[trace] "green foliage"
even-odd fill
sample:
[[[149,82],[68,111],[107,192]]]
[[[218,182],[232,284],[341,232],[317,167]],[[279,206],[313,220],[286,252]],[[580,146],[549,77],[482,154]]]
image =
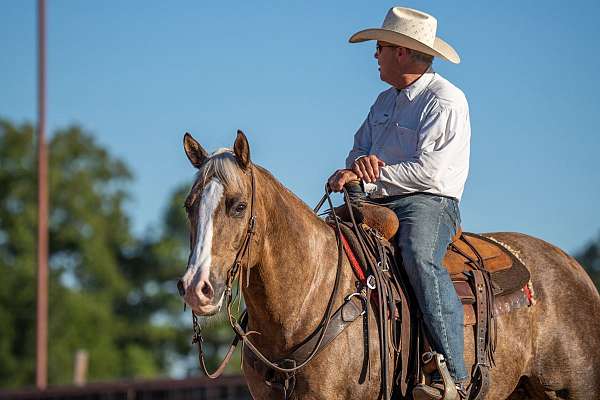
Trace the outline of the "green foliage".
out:
[[[74,126],[54,133],[49,144],[49,190],[50,196],[49,235],[49,384],[64,384],[72,381],[74,354],[82,348],[89,352],[89,381],[116,378],[149,377],[168,374],[173,364],[195,354],[189,343],[191,330],[189,314],[182,320],[182,304],[176,293],[175,281],[184,271],[188,253],[188,227],[182,207],[185,188],[178,189],[169,201],[160,236],[137,238],[132,235],[129,219],[124,210],[132,175],[125,164],[111,155],[80,127]],[[16,126],[0,118],[0,387],[31,386],[35,380],[35,350],[37,203],[37,175],[34,128],[28,124]],[[222,323],[212,330],[216,345],[208,345],[216,356],[220,352]]]
[[[586,271],[590,276],[595,285],[600,292],[600,235],[596,240],[591,242],[575,257],[579,263],[583,266]]]

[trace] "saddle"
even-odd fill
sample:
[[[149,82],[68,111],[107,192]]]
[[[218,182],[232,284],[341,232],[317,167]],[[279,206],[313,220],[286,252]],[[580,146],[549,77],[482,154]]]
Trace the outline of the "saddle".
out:
[[[467,291],[462,282],[466,282],[474,270],[485,270],[492,276],[493,293],[496,297],[513,293],[522,289],[528,282],[530,278],[530,273],[520,260],[519,260],[501,244],[492,238],[482,235],[466,232],[459,228],[448,248],[443,260],[443,264],[448,271],[463,302],[468,304],[472,302],[473,295]],[[394,243],[393,239],[399,228],[399,222],[394,212],[386,207],[366,202],[353,203],[353,213],[356,223],[362,223],[379,232],[386,241]],[[336,213],[342,221],[350,222],[351,218],[347,205],[336,208]],[[360,255],[361,250],[350,235],[349,241],[352,249],[364,260]]]
[[[472,373],[469,399],[483,399],[489,387],[489,368],[494,365],[493,356],[495,348],[495,321],[493,317],[530,305],[532,300],[527,285],[530,278],[530,273],[520,260],[503,246],[491,237],[464,232],[460,228],[450,243],[442,264],[447,268],[464,308],[464,326],[474,326],[476,350],[476,362]],[[365,254],[356,233],[360,231],[376,231],[375,237],[395,248],[394,238],[399,228],[399,223],[395,213],[386,207],[364,201],[353,203],[350,211],[347,203],[335,209],[335,213],[343,223],[342,231],[347,243],[345,247],[347,256],[356,259],[356,263],[364,266],[373,265],[368,259],[379,256]],[[397,386],[402,386],[403,396],[408,385],[417,383],[418,378],[423,380],[423,371],[427,369],[421,364],[420,355],[430,350],[427,342],[427,334],[420,321],[418,308],[413,297],[409,309],[411,324],[410,346],[406,343],[398,343],[403,352],[409,351],[414,354],[402,355],[402,374],[396,377]],[[407,277],[390,275],[390,279],[402,280]],[[409,340],[402,331],[402,342]],[[357,231],[355,224],[364,227]],[[411,374],[405,371],[410,364]],[[404,269],[398,268],[401,276]],[[406,320],[402,327],[406,330]],[[412,297],[410,287],[407,291]],[[364,270],[365,275],[370,273]]]

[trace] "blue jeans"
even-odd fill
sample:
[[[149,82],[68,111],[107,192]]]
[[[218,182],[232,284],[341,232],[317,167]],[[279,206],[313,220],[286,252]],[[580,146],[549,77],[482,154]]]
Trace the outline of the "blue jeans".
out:
[[[449,370],[456,383],[466,380],[467,372],[464,364],[463,307],[457,295],[449,274],[442,264],[447,247],[460,225],[460,215],[457,201],[446,197],[423,194],[416,194],[393,199],[383,204],[393,210],[401,221],[397,238],[404,266],[417,299],[426,326],[432,340],[431,346],[446,357]]]

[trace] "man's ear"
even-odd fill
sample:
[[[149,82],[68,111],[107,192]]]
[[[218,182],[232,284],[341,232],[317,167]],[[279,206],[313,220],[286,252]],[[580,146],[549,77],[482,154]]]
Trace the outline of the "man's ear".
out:
[[[187,156],[190,161],[194,167],[199,168],[204,162],[207,158],[208,154],[204,148],[188,133],[186,132],[183,139],[184,149]]]
[[[240,130],[238,130],[236,139],[234,145],[234,153],[236,157],[238,162],[242,169],[247,169],[250,163],[250,151],[248,142],[246,137],[244,133]]]
[[[406,60],[410,57],[410,54],[411,50],[407,48],[403,47],[398,47],[394,50],[396,50],[396,54],[398,58]]]

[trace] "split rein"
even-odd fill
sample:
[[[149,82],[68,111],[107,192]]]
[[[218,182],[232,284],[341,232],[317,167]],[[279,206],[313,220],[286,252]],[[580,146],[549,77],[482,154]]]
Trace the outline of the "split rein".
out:
[[[224,301],[226,301],[227,319],[235,335],[224,358],[214,372],[209,372],[205,362],[205,354],[203,348],[204,341],[197,316],[192,309],[193,331],[192,343],[198,346],[200,367],[206,376],[211,379],[216,379],[223,373],[233,354],[240,340],[245,348],[252,352],[254,356],[268,367],[289,377],[294,375],[296,371],[307,365],[319,352],[333,313],[333,307],[339,291],[343,261],[343,246],[341,240],[342,234],[330,195],[331,191],[327,183],[325,189],[325,193],[313,211],[317,213],[326,200],[332,212],[335,223],[336,240],[338,251],[338,257],[336,274],[334,286],[323,317],[315,332],[319,330],[319,339],[305,360],[299,364],[289,368],[283,366],[277,362],[271,360],[266,356],[252,343],[249,336],[259,332],[246,330],[248,319],[247,309],[243,311],[238,319],[232,314],[232,306],[237,298],[240,302],[241,285],[240,276],[245,267],[248,280],[251,257],[251,247],[252,237],[256,232],[256,217],[254,208],[255,202],[255,181],[254,170],[251,165],[250,169],[251,179],[251,192],[250,215],[246,234],[233,263],[227,273],[227,278],[225,284]],[[238,287],[235,297],[233,293],[233,288],[237,281]],[[344,188],[344,197],[348,200],[348,195]]]

